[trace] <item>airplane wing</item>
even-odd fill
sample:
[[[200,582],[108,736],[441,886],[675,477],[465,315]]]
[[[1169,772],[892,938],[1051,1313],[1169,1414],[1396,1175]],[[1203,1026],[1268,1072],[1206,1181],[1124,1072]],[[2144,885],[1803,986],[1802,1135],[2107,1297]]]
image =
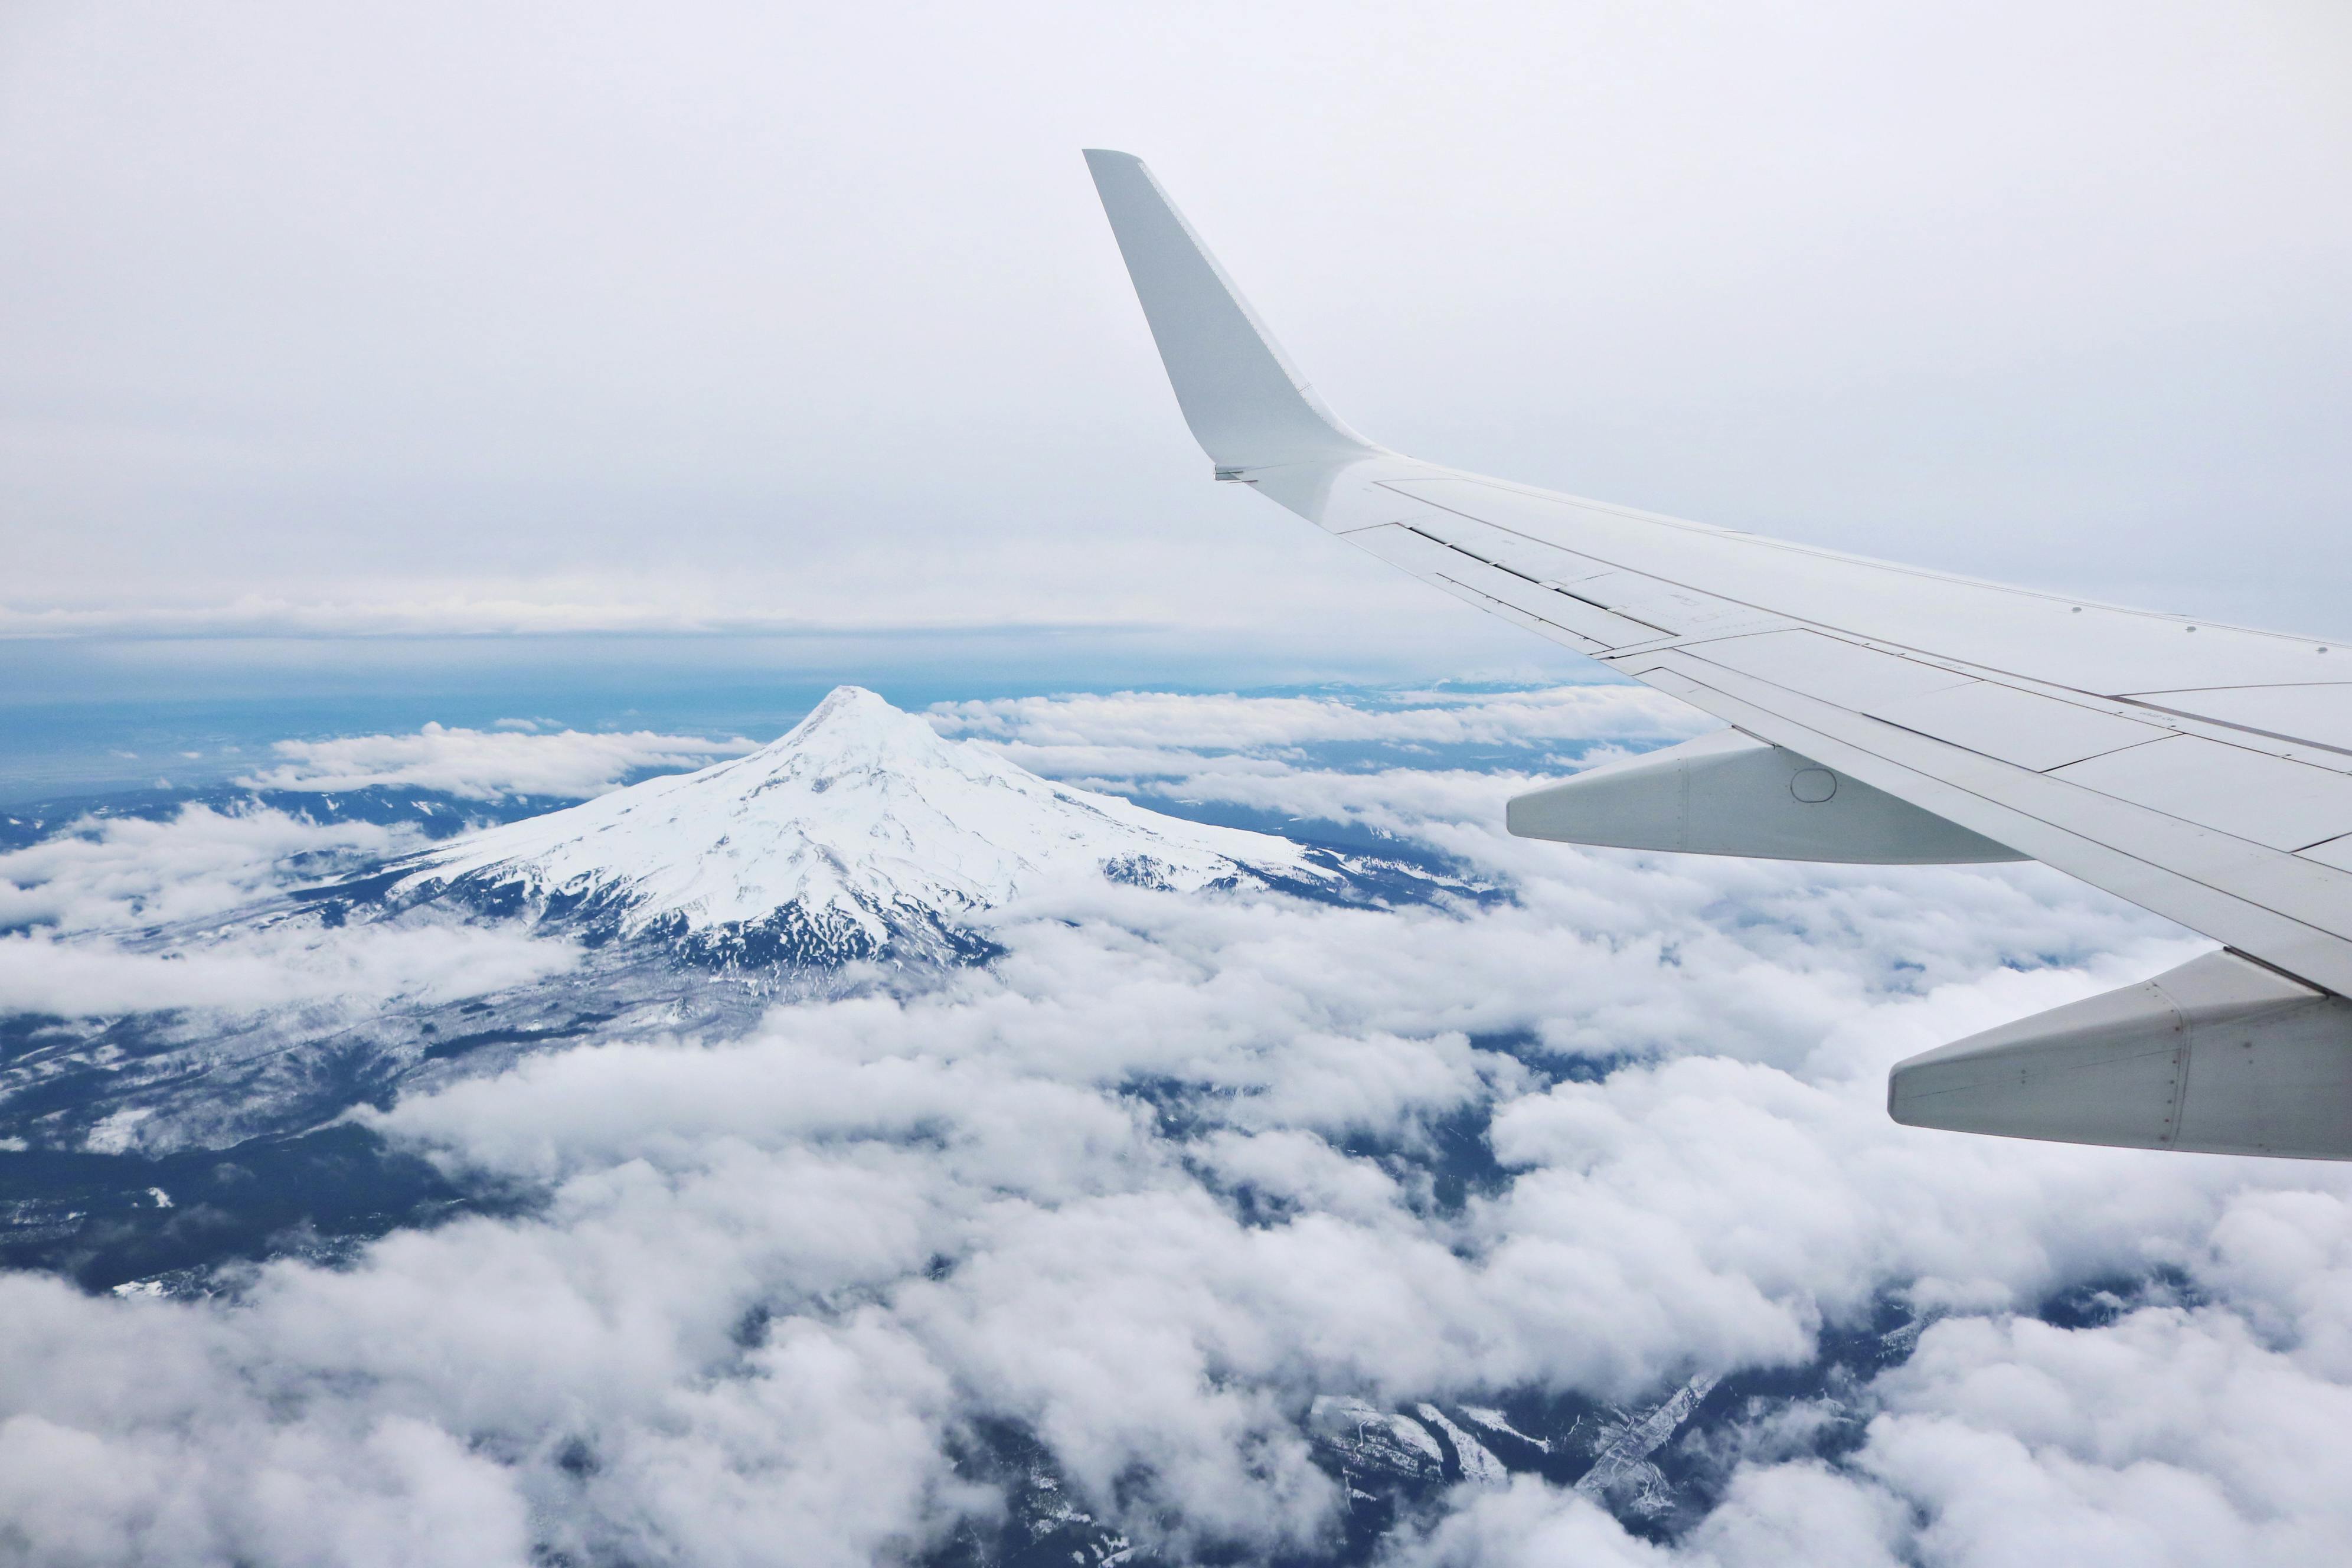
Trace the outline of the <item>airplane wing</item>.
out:
[[[2352,647],[1986,583],[1689,522],[1427,463],[1378,447],[1334,416],[1268,333],[1144,164],[1128,154],[1090,150],[1086,156],[1183,412],[1221,479],[1240,482],[1426,583],[1722,719],[1736,731],[1596,771],[1511,803],[1509,826],[1524,836],[1647,848],[1880,863],[2036,858],[2213,938],[2226,948],[2150,982],[1945,1047],[1895,1069],[1889,1107],[1898,1121],[1957,1130],[2158,1148],[2352,1159]]]

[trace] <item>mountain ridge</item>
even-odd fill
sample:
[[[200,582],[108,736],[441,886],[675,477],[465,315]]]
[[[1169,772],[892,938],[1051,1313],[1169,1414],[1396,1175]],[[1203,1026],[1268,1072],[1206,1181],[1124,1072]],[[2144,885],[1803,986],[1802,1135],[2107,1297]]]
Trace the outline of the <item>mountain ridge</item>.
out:
[[[1194,823],[1038,776],[971,742],[952,742],[865,688],[843,685],[777,742],[695,772],[646,781],[565,809],[473,833],[387,865],[373,880],[394,910],[447,898],[483,912],[575,926],[593,942],[663,937],[701,961],[727,965],[784,962],[833,963],[892,952],[974,957],[990,950],[967,918],[1046,886],[1090,878],[1184,891],[1259,887],[1328,896],[1344,879],[1330,856],[1273,835]]]

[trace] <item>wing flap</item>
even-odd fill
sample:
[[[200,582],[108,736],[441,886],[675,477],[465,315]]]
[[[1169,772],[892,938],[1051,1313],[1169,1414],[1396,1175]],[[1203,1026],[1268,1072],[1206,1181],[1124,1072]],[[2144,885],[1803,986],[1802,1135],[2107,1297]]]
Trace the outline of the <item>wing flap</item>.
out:
[[[1901,655],[1868,647],[1815,630],[1790,630],[1708,641],[1701,651],[1707,661],[1799,691],[1859,710],[1903,700],[1970,683],[1974,678],[1964,672]]]
[[[2172,731],[1990,681],[1972,680],[1917,695],[1864,707],[1866,715],[2040,773],[2090,758],[2166,738]]]
[[[2352,832],[2352,776],[2200,737],[2175,734],[2145,750],[2101,756],[2057,769],[2056,777],[2275,849],[2298,851]]]
[[[2325,749],[2323,753],[2304,759],[2324,765],[2352,769],[2352,684],[2312,683],[2133,694],[2133,700],[2166,713],[2203,720],[2259,736]]]

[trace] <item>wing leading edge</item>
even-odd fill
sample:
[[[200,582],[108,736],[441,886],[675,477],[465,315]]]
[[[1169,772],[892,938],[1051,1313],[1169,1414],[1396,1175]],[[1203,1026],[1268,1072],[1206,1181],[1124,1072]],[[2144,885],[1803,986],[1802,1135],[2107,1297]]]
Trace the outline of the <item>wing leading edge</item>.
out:
[[[2352,652],[2316,638],[2222,626],[1952,576],[1718,529],[1432,465],[1381,448],[1348,427],[1316,395],[1139,159],[1090,150],[1087,161],[1186,419],[1218,470],[1426,583],[1721,718],[1743,735],[1643,760],[1648,773],[1595,773],[1513,804],[1513,831],[1580,842],[1807,858],[1901,862],[2034,858],[2210,936],[2231,949],[2124,994],[2090,1026],[2063,1008],[1899,1064],[1890,1082],[1890,1111],[1916,1125],[2098,1143],[2352,1159]]]

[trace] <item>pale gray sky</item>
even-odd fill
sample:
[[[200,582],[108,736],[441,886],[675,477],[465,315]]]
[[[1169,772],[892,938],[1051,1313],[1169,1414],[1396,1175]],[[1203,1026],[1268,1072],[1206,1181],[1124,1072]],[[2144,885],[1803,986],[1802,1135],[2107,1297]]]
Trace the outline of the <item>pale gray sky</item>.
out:
[[[1692,517],[2160,606],[2341,633],[2352,479],[2352,22],[2318,5],[1668,5],[1633,4],[1255,6],[12,5],[0,18],[0,486],[7,630],[331,632],[1145,625],[1171,648],[1370,668],[1407,643],[1435,668],[1489,668],[1547,652],[1234,490],[1214,488],[1172,405],[1077,154],[1084,144],[1126,147],[1150,161],[1328,398],[1357,426],[1414,454]]]

